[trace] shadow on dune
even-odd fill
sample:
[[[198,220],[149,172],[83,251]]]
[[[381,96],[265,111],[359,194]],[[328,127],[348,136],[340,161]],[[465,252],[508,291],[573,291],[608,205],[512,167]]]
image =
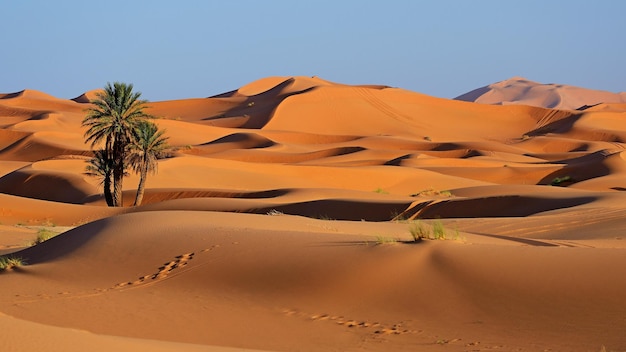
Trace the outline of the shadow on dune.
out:
[[[92,194],[96,192],[96,188],[88,184],[80,177],[72,174],[50,173],[39,172],[28,169],[21,169],[8,174],[0,178],[0,193],[29,198],[73,204],[84,204],[86,199]]]
[[[572,130],[574,125],[582,116],[582,114],[575,114],[558,119],[560,111],[554,110],[553,112],[549,113],[545,116],[537,123],[540,127],[537,128],[526,133],[526,135],[531,136],[539,136],[544,135],[550,133],[563,134],[568,132]]]
[[[93,152],[88,150],[80,150],[63,148],[34,139],[31,133],[21,135],[17,133],[10,135],[7,133],[0,133],[0,138],[7,136],[8,143],[4,146],[0,145],[0,160],[19,161],[26,161],[33,162],[51,159],[63,156],[92,157]]]
[[[558,182],[558,185],[564,186],[591,179],[609,175],[612,171],[605,164],[605,160],[611,156],[612,154],[604,150],[600,150],[583,156],[564,160],[551,161],[550,164],[566,164],[563,168],[546,176],[539,181],[537,185],[548,185],[553,184],[560,179],[566,182]]]
[[[369,221],[388,221],[398,214],[405,210],[410,204],[410,202],[388,202],[384,203],[364,202],[349,200],[329,199],[325,199],[281,205],[270,207],[257,209],[251,212],[264,214],[272,210],[276,210],[285,214],[305,216],[307,217],[334,220],[339,220],[358,221],[362,220]]]
[[[48,262],[61,258],[79,249],[96,236],[94,236],[99,231],[107,226],[109,219],[101,219],[68,231],[62,234],[37,245],[27,248],[17,252],[13,253],[14,256],[22,258],[30,265]]]
[[[288,189],[280,189],[248,192],[240,191],[217,190],[203,189],[188,189],[166,188],[158,189],[146,189],[143,200],[142,205],[154,204],[171,200],[207,198],[238,199],[270,199],[284,196],[292,191]],[[135,191],[123,191],[124,206],[131,206],[136,193]],[[103,196],[99,193],[85,198],[85,203],[104,203]]]
[[[221,119],[227,121],[229,127],[240,128],[259,129],[265,126],[270,120],[274,112],[283,100],[291,96],[308,92],[317,87],[310,87],[303,89],[290,90],[289,88],[295,83],[296,79],[292,77],[273,87],[261,93],[249,96],[241,103],[235,107],[226,111],[219,115],[205,118],[204,120],[219,127]],[[225,93],[211,98],[233,97],[237,95],[236,91]],[[234,127],[232,124],[233,118],[240,118]]]
[[[404,214],[405,217],[426,219],[447,218],[478,218],[501,217],[522,217],[536,214],[547,211],[573,207],[590,203],[598,199],[595,197],[549,198],[534,196],[505,195],[505,196],[465,199],[455,199],[443,200],[438,202],[430,201],[424,206],[416,206],[412,208],[412,213]]]
[[[474,102],[481,96],[486,93],[490,91],[492,89],[488,86],[485,86],[478,88],[471,91],[458,96],[453,99],[456,100],[470,102]]]
[[[548,247],[558,247],[559,245],[551,243],[530,239],[516,237],[491,234],[472,232],[472,234],[487,237],[511,241],[531,246]]]
[[[276,144],[275,142],[269,139],[254,133],[234,133],[220,138],[213,141],[198,145],[200,146],[204,146],[226,144],[232,144],[230,143],[238,144],[240,148],[264,148],[272,146]]]

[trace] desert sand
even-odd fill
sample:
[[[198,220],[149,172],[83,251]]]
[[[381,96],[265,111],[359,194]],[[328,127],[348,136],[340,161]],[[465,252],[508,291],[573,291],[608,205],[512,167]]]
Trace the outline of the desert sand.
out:
[[[606,91],[595,90],[562,84],[545,84],[532,81],[522,77],[512,77],[512,78],[478,88],[455,98],[457,100],[499,105],[518,104],[558,109],[583,110],[594,105],[610,103],[626,103],[626,92],[614,93]]]
[[[131,207],[139,177],[132,175],[124,180],[125,208],[107,208],[98,181],[83,172],[92,150],[84,141],[81,123],[95,90],[69,100],[30,90],[0,95],[0,253],[22,258],[27,264],[0,272],[0,348],[12,351],[489,351],[626,351],[626,193],[626,100],[609,101],[604,92],[555,86],[525,89],[523,79],[486,86],[459,100],[443,99],[381,85],[354,86],[330,82],[316,77],[269,77],[214,97],[152,102],[149,109],[171,140],[171,155],[159,161],[158,175],[148,177],[143,206]],[[42,243],[30,245],[41,228],[60,234]],[[411,233],[420,227],[430,238],[414,239]],[[575,91],[576,98],[562,97]]]

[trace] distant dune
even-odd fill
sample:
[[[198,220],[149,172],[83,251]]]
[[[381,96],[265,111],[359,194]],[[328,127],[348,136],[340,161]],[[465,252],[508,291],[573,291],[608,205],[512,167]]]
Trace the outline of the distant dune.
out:
[[[560,84],[544,84],[531,81],[521,77],[514,77],[509,79],[482,87],[461,95],[455,98],[457,100],[487,104],[503,105],[512,104],[519,104],[549,108],[574,110],[581,109],[603,103],[626,103],[626,92],[617,93],[595,90]]]
[[[346,85],[312,77],[267,77],[214,97],[150,102],[149,110],[173,147],[147,182],[144,206],[130,207],[139,179],[134,173],[124,179],[124,208],[107,208],[98,180],[85,174],[86,161],[93,155],[80,124],[98,89],[68,100],[29,90],[0,95],[0,253],[23,258],[28,265],[0,271],[0,347],[12,351],[138,351],[516,351],[626,351],[624,328],[626,284],[626,206],[626,96],[554,84],[547,85],[516,78],[477,89],[451,101],[384,85]],[[29,245],[41,231],[61,234],[39,245]]]

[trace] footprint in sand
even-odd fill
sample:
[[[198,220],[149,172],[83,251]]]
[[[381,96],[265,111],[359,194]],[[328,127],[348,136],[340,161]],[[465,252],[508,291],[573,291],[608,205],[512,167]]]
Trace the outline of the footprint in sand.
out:
[[[196,253],[192,252],[177,256],[174,260],[166,263],[159,267],[157,272],[153,274],[147,275],[140,277],[136,280],[131,282],[125,282],[116,284],[113,288],[116,289],[123,288],[129,286],[144,284],[156,280],[160,280],[165,278],[174,270],[186,266]]]
[[[372,333],[379,334],[384,334],[395,335],[421,332],[402,328],[402,324],[394,324],[390,326],[385,326],[377,322],[371,322],[346,318],[342,316],[326,314],[308,314],[291,309],[285,309],[282,313],[288,316],[298,317],[321,322],[331,322],[337,325],[352,328],[370,328],[375,329]]]

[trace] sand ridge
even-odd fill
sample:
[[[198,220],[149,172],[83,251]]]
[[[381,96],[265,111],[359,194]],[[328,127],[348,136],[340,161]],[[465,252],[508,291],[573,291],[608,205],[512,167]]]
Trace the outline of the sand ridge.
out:
[[[596,105],[606,103],[626,103],[626,92],[615,93],[588,89],[562,84],[544,84],[532,81],[522,77],[513,77],[508,79],[470,91],[455,98],[457,100],[468,101],[486,104],[496,104],[500,105],[513,104],[519,104],[559,109],[576,110],[583,110]]]
[[[85,174],[85,165],[92,153],[83,138],[82,119],[98,89],[68,101],[30,90],[0,95],[0,253],[23,257],[29,265],[0,272],[0,282],[11,290],[0,290],[0,324],[17,337],[0,344],[12,350],[38,350],[47,339],[57,338],[52,350],[72,350],[90,343],[104,350],[152,350],[383,351],[552,350],[589,351],[626,349],[623,331],[624,258],[626,150],[625,104],[602,92],[534,83],[518,77],[485,87],[454,101],[381,85],[346,85],[314,77],[268,77],[215,97],[149,102],[149,111],[170,138],[171,152],[159,162],[159,173],[149,177],[143,206],[130,207],[139,180],[135,174],[124,179],[124,208],[106,208],[98,180]],[[37,246],[28,246],[39,230],[59,228],[61,234]],[[432,236],[439,227],[447,240],[414,239],[410,233],[419,227]],[[39,332],[42,339],[18,341],[28,328]]]

